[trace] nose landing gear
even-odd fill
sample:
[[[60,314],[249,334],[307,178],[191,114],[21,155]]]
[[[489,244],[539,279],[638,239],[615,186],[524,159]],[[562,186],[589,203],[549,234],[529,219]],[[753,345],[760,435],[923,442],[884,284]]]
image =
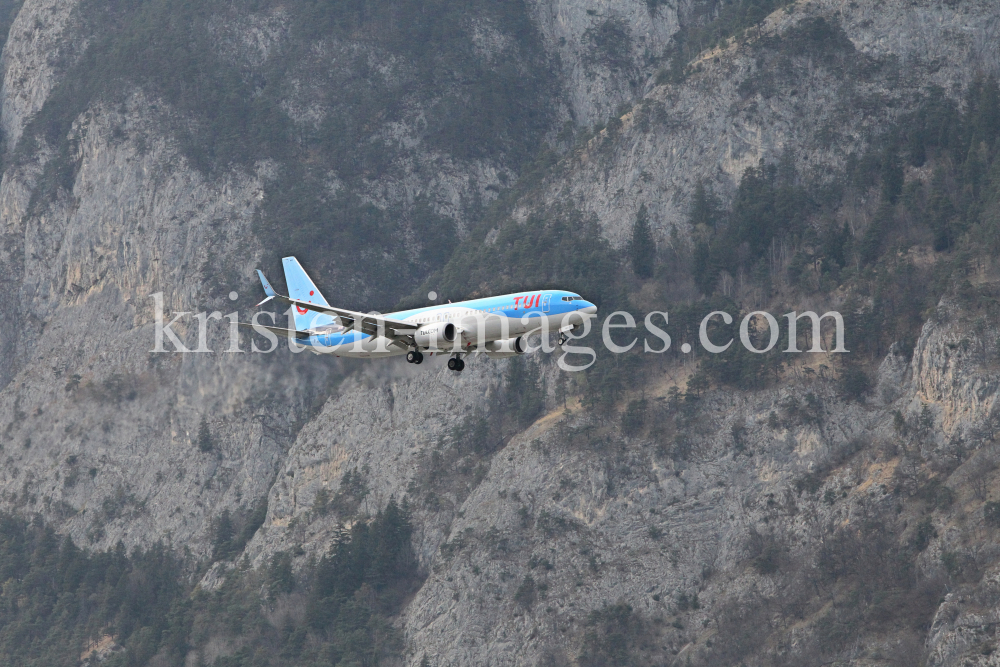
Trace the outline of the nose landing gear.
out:
[[[408,363],[420,364],[423,360],[423,356],[422,353],[416,350],[412,350],[406,353],[406,359]]]
[[[457,357],[450,358],[447,363],[448,369],[453,371],[460,372],[464,369],[465,365],[464,361],[460,358],[456,356]]]

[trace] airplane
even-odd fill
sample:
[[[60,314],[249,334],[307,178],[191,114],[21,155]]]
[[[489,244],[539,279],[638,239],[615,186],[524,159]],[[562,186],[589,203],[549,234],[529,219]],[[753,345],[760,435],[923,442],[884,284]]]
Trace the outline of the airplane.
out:
[[[539,331],[558,331],[561,345],[566,343],[568,333],[583,325],[585,319],[596,314],[596,306],[575,293],[559,290],[537,290],[438,305],[386,314],[362,313],[331,306],[295,257],[285,257],[282,261],[289,296],[278,294],[258,268],[257,273],[266,296],[256,308],[272,300],[289,305],[293,318],[294,330],[259,324],[239,322],[241,326],[290,338],[318,353],[332,353],[337,356],[371,358],[405,355],[408,363],[421,364],[425,353],[451,356],[447,363],[448,369],[460,372],[465,368],[463,357],[474,351],[481,352],[494,359],[524,354],[527,350],[526,336]]]

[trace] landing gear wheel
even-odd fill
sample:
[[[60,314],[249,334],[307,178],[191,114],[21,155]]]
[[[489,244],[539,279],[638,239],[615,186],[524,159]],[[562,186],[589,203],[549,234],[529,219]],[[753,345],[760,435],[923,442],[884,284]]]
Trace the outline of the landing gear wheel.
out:
[[[566,333],[561,333],[558,340],[558,344],[560,347],[565,345],[568,341],[569,339]]]
[[[448,369],[454,371],[459,372],[463,370],[465,365],[463,360],[457,357],[453,357],[448,360],[447,365]]]
[[[415,357],[414,362],[412,363],[418,364],[418,365],[422,363],[423,359],[423,357],[422,353],[418,351],[414,351],[413,353]]]
[[[406,355],[406,361],[409,363],[416,363],[418,353],[415,351],[408,351]]]
[[[463,371],[465,367],[465,363],[464,360],[459,358],[458,360],[457,358],[458,365],[457,370],[459,371]]]

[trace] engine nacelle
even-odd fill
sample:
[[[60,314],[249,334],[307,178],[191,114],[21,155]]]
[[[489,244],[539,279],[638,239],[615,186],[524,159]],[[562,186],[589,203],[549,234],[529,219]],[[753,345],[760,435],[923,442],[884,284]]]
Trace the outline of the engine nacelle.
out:
[[[438,323],[428,324],[419,328],[414,335],[414,340],[418,347],[429,349],[439,349],[452,347],[456,340],[458,333],[456,325],[450,322]]]
[[[523,335],[515,338],[492,341],[485,344],[486,355],[493,358],[502,358],[516,356],[525,354],[527,345]]]

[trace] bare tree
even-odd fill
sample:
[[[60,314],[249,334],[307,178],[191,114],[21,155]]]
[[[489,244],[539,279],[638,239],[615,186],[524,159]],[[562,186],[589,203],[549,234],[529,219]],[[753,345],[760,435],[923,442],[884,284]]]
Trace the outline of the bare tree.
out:
[[[976,499],[983,502],[987,497],[991,486],[990,482],[993,471],[997,468],[997,461],[995,452],[991,450],[986,450],[978,453],[968,464],[969,469],[966,475],[966,477]]]

